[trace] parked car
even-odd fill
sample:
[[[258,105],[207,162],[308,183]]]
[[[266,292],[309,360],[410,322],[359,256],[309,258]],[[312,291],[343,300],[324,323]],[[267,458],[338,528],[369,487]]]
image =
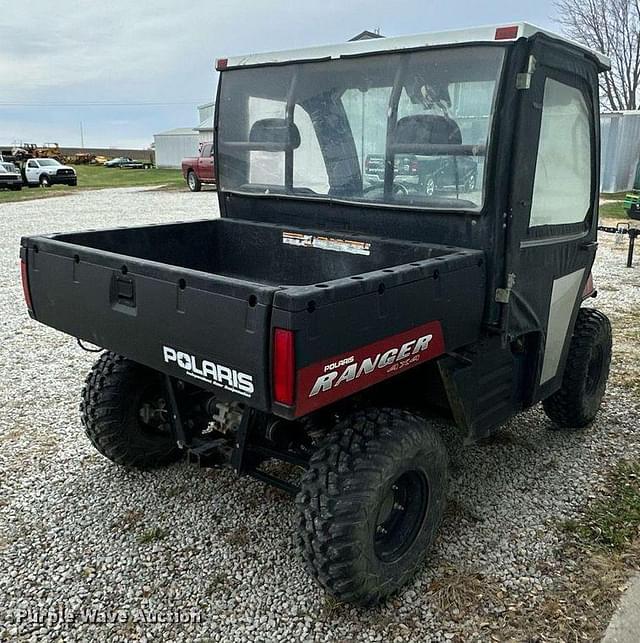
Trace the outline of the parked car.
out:
[[[143,169],[147,169],[152,167],[152,163],[148,161],[144,161],[133,159],[129,157],[118,157],[104,162],[104,167],[111,168]]]
[[[132,159],[128,157],[118,157],[113,159],[109,160],[104,163],[104,167],[111,168],[117,168],[121,167],[125,164],[132,162]]]
[[[514,416],[541,402],[549,421],[536,417],[547,429],[577,431],[593,423],[605,393],[612,351],[611,325],[605,315],[586,303],[597,294],[590,275],[597,249],[599,166],[598,76],[611,68],[606,56],[525,23],[266,54],[219,60],[217,160],[219,217],[167,224],[24,237],[20,249],[22,282],[28,313],[39,322],[105,348],[89,374],[82,392],[81,415],[86,435],[100,453],[121,466],[151,469],[185,458],[204,466],[227,466],[295,495],[299,546],[310,574],[341,603],[376,604],[401,588],[422,567],[444,517],[450,476],[442,423],[455,424],[465,442],[484,441]],[[365,186],[356,149],[358,132],[380,127],[379,115],[340,98],[373,89],[389,97],[383,155],[452,156],[483,155],[488,178],[473,195],[399,196],[387,185]],[[487,122],[485,142],[466,145],[442,108],[451,85],[472,116]],[[283,161],[270,184],[254,169],[264,161],[264,151]],[[404,91],[410,93],[415,113],[398,119],[398,104]],[[562,444],[556,435],[548,439],[567,454],[578,439]],[[306,114],[314,126],[298,128],[294,114]],[[184,174],[201,180],[196,164],[185,164]],[[269,467],[275,459],[296,467]],[[455,530],[456,514],[450,513],[448,528]],[[242,521],[242,505],[237,504],[235,520]],[[210,145],[200,156],[210,160]]]
[[[77,175],[75,170],[72,166],[63,165],[58,161],[54,159],[29,159],[24,163],[23,168],[25,182],[30,187],[34,187],[39,185],[43,187],[49,187],[55,184],[63,184],[71,186],[77,185]]]
[[[10,173],[14,173],[21,174],[20,169],[15,163],[2,159],[1,161],[0,159],[0,165],[1,165]]]
[[[204,144],[198,157],[188,157],[182,160],[182,172],[189,188],[193,192],[200,191],[202,184],[211,184],[215,185],[216,181],[215,176],[215,172],[213,144]]]
[[[19,170],[14,164],[7,162],[0,162],[0,189],[7,189],[15,191],[21,190],[23,185],[23,180]]]
[[[436,193],[455,190],[464,193],[471,193],[477,188],[478,165],[475,160],[466,156],[437,156],[427,157],[415,155],[401,155],[394,158],[394,175],[396,183],[409,191],[421,190],[426,196],[432,196]],[[374,183],[383,181],[385,162],[384,155],[378,154],[368,154],[365,160],[365,176]],[[417,179],[412,182],[405,179]]]

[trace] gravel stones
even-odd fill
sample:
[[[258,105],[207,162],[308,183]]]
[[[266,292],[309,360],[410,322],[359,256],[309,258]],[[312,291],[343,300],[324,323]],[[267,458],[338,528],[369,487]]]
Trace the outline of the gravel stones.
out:
[[[304,571],[294,542],[295,516],[293,500],[250,479],[237,479],[231,471],[202,470],[183,464],[147,474],[124,471],[98,455],[83,436],[78,413],[79,395],[86,372],[96,357],[80,350],[73,339],[30,320],[23,304],[17,263],[21,235],[202,218],[217,214],[217,194],[123,189],[80,192],[74,196],[0,205],[0,607],[0,640],[22,640],[261,641],[322,640],[409,641],[487,640],[493,631],[487,626],[512,606],[534,601],[571,569],[571,561],[557,559],[561,522],[575,515],[603,483],[604,475],[619,459],[640,456],[636,398],[628,384],[633,360],[628,357],[633,321],[640,311],[640,268],[625,269],[626,250],[603,235],[594,275],[601,296],[593,302],[613,319],[615,341],[612,382],[597,422],[584,433],[554,432],[539,406],[515,418],[485,445],[464,446],[454,429],[443,428],[452,461],[449,506],[439,539],[422,573],[402,593],[377,610],[363,610],[337,605],[317,588]]]

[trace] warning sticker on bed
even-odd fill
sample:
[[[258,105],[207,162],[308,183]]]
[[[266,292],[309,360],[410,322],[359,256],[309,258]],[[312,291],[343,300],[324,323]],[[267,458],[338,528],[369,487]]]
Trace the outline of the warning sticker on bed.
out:
[[[336,238],[327,236],[322,236],[293,232],[282,231],[282,241],[284,244],[304,247],[315,248],[339,252],[343,252],[361,255],[370,255],[370,243],[352,240]]]

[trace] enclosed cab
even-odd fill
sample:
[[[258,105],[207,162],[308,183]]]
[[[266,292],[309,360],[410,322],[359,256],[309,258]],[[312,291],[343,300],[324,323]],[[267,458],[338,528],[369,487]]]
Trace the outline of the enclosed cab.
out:
[[[606,57],[524,23],[218,60],[219,80],[213,155],[221,219],[24,238],[21,250],[24,294],[33,318],[107,349],[88,377],[81,408],[86,432],[100,453],[122,465],[148,467],[169,463],[185,454],[203,464],[224,464],[295,493],[303,555],[313,576],[340,600],[373,604],[399,588],[420,566],[437,530],[446,500],[447,454],[433,416],[453,421],[471,441],[488,435],[510,417],[541,401],[555,427],[585,427],[594,419],[604,393],[611,354],[611,330],[605,315],[581,304],[595,293],[590,274],[596,251],[599,162],[598,73],[608,69]],[[300,481],[279,479],[262,466],[275,457],[303,468]]]

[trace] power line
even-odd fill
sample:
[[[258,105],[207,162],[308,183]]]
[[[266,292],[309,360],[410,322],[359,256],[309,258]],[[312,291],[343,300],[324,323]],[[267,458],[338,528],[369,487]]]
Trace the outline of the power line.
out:
[[[26,102],[0,101],[0,107],[95,107],[132,106],[167,106],[190,105],[198,105],[208,102],[204,100],[197,101],[142,101],[136,102],[102,101],[80,102]]]

